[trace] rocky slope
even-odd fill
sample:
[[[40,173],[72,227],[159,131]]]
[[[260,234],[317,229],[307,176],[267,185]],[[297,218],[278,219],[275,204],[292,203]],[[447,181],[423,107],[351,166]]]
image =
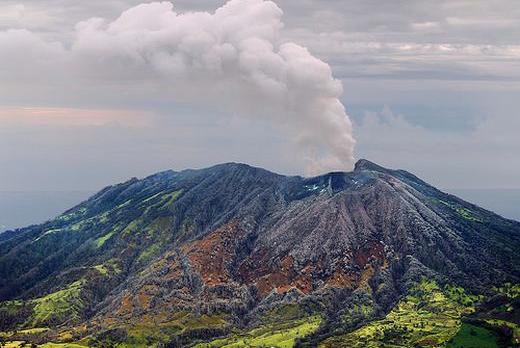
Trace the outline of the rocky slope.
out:
[[[313,178],[287,177],[242,164],[228,163],[201,170],[169,171],[109,187],[55,219],[43,224],[0,234],[0,331],[19,330],[2,337],[39,343],[50,341],[98,346],[166,344],[172,346],[190,346],[203,343],[207,346],[316,345],[353,340],[342,336],[367,323],[388,316],[425,282],[432,282],[445,299],[463,306],[453,310],[461,317],[474,311],[484,299],[499,295],[505,284],[516,292],[520,276],[520,223],[506,219],[436,189],[406,171],[386,169],[361,159],[352,172],[328,174]],[[518,302],[512,294],[501,299],[516,310]],[[453,299],[453,287],[464,294],[464,303]],[[443,343],[457,332],[438,337],[434,344]],[[507,322],[515,326],[519,318],[509,318]]]

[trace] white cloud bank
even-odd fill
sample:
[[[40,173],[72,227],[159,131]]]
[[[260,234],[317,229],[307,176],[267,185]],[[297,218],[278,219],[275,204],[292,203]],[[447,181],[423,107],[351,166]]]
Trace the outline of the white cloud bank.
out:
[[[259,0],[232,0],[212,13],[204,12],[176,13],[170,2],[157,2],[135,6],[124,12],[114,21],[98,18],[94,18],[78,23],[72,43],[48,42],[37,34],[27,30],[8,30],[0,32],[0,79],[7,82],[0,87],[0,95],[4,93],[8,101],[17,100],[16,94],[24,94],[25,100],[37,99],[43,94],[59,103],[74,94],[91,94],[92,103],[110,98],[143,98],[143,94],[153,99],[162,98],[168,101],[186,102],[212,108],[234,117],[247,118],[269,122],[286,137],[289,144],[284,150],[291,149],[303,173],[314,174],[334,170],[350,170],[353,164],[354,142],[351,123],[339,99],[342,93],[342,83],[334,78],[329,65],[311,55],[307,49],[292,42],[282,42],[278,37],[283,27],[281,10],[274,2]]]

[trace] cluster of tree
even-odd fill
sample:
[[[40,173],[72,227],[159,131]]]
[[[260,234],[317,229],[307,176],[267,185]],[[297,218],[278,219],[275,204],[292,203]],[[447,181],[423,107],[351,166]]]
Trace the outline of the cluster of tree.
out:
[[[384,328],[383,330],[383,334],[382,341],[385,343],[398,343],[404,338],[408,335],[409,328],[402,326],[391,326],[393,327]]]
[[[18,345],[18,347],[23,348],[36,348],[37,346],[37,344],[23,341],[23,342]],[[6,338],[0,336],[0,347],[4,347],[8,346],[9,342]]]
[[[201,328],[189,330],[181,335],[175,336],[167,343],[163,344],[163,348],[176,348],[185,347],[189,344],[195,341],[207,341],[216,337],[220,337],[228,335],[231,331],[227,328]]]
[[[20,325],[31,315],[33,311],[32,306],[26,302],[22,302],[19,304],[8,305],[4,304],[0,309],[0,331],[12,331],[16,329]]]
[[[102,332],[96,335],[90,339],[88,343],[89,347],[102,348],[109,348],[114,347],[118,344],[124,342],[128,338],[128,334],[126,328],[113,328],[115,329],[110,329]]]

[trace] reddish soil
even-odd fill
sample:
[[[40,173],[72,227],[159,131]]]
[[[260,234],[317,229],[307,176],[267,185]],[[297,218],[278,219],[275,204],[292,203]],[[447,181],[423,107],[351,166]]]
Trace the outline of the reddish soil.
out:
[[[233,259],[235,255],[235,249],[240,238],[243,234],[236,221],[227,224],[219,228],[204,238],[190,243],[182,248],[183,253],[187,256],[192,267],[199,273],[206,285],[210,286],[214,286],[227,283],[231,279],[227,266]]]

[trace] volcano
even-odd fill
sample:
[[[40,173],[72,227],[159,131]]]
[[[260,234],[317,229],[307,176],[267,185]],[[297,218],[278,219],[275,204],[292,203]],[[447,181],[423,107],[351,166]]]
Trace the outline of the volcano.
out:
[[[406,171],[385,168],[366,160],[359,160],[352,172],[335,172],[311,178],[285,176],[243,164],[229,163],[198,170],[168,171],[105,188],[87,200],[49,222],[0,234],[0,340],[12,345],[30,343],[47,347],[293,347],[404,347],[517,346],[520,338],[520,223],[502,217],[439,190]]]

